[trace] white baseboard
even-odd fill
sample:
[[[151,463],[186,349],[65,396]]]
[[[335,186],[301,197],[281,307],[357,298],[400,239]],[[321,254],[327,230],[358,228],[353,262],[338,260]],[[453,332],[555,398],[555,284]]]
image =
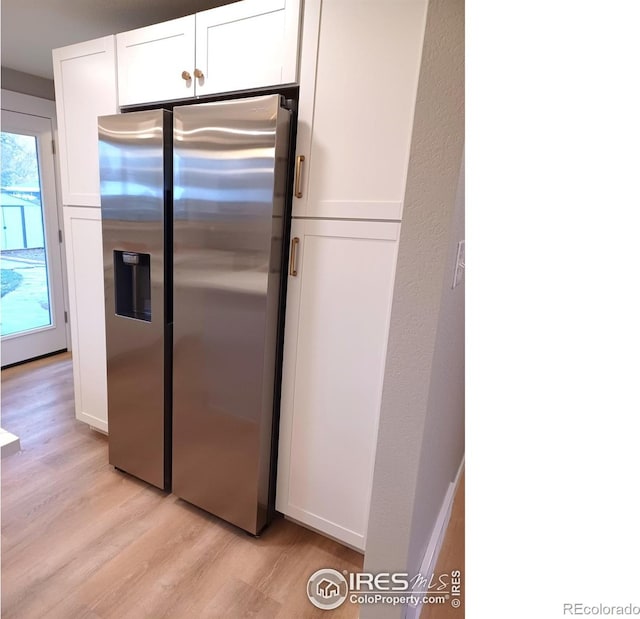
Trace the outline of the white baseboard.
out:
[[[444,498],[430,539],[419,571],[422,576],[428,583],[434,573],[446,531],[450,520],[452,507],[456,492],[464,465],[464,456],[458,468],[454,481],[450,483]],[[404,619],[419,619],[422,608],[422,604],[420,601],[416,606],[408,604],[405,612]]]

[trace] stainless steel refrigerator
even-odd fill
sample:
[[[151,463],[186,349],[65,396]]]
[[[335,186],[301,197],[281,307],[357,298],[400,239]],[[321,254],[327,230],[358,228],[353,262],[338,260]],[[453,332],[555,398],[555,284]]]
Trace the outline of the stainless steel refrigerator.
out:
[[[175,107],[173,111],[155,110],[100,117],[99,128],[106,307],[107,367],[110,462],[116,467],[164,489],[256,535],[267,524],[273,510],[274,480],[274,403],[277,399],[283,314],[281,289],[289,162],[290,116],[279,94]]]

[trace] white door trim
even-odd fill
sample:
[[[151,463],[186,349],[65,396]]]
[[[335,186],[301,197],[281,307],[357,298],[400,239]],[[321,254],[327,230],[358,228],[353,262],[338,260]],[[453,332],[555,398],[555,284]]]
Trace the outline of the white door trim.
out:
[[[63,240],[58,243],[58,235],[62,228],[62,206],[60,197],[57,158],[55,152],[49,159],[49,147],[56,152],[57,133],[55,103],[48,100],[2,89],[0,101],[3,114],[19,114],[13,118],[20,124],[32,117],[35,125],[41,125],[38,134],[41,140],[39,158],[41,185],[48,195],[47,211],[49,215],[48,222],[45,217],[45,230],[50,246],[47,251],[48,259],[53,262],[48,266],[52,274],[61,284],[61,290],[56,291],[54,286],[50,291],[52,308],[52,320],[64,330],[64,346],[69,348],[71,340],[69,326],[64,317],[68,314],[68,300],[66,268]],[[12,337],[8,336],[5,344],[9,346],[8,355],[3,357],[3,363],[8,364],[22,360],[15,359],[9,343]]]
[[[58,131],[55,101],[15,92],[4,89],[0,89],[0,106],[3,110],[19,112],[50,119],[52,127],[53,139],[56,146],[54,157],[56,203],[59,226],[62,231],[63,224],[63,205],[60,180],[59,149]],[[67,267],[65,257],[65,239],[63,234],[60,250],[62,265],[63,303],[65,312],[69,313],[68,286]],[[67,350],[72,351],[72,341],[69,322],[66,322],[66,330]]]

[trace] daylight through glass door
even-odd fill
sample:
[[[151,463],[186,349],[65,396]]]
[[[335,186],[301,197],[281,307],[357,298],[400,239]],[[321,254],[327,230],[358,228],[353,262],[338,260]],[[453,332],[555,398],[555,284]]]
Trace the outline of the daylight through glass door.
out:
[[[0,251],[1,300],[0,329],[2,336],[29,331],[51,325],[50,293],[48,284],[46,238],[44,227],[42,193],[38,163],[37,140],[35,136],[18,134],[2,131],[1,136],[1,154],[2,160],[0,218]]]

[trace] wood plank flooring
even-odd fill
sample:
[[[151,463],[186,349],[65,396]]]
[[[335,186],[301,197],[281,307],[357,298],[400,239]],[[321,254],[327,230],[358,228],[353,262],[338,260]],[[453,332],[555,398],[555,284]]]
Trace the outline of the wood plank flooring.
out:
[[[465,615],[464,606],[465,578],[464,552],[465,538],[465,480],[463,472],[458,486],[452,509],[451,516],[435,571],[435,575],[449,573],[453,570],[460,570],[462,577],[461,606],[456,609],[449,604],[443,605],[424,606],[419,619],[463,619]]]
[[[325,617],[329,614],[312,607],[304,591],[309,574],[322,567],[353,571],[362,569],[362,555],[285,520],[278,520],[257,540],[190,505],[119,472],[107,464],[107,438],[74,419],[70,354],[66,354],[2,371],[2,427],[20,436],[23,451],[2,460],[2,619],[147,619],[205,619],[251,617],[286,619]],[[357,617],[357,607],[347,602],[329,615],[340,619]]]

